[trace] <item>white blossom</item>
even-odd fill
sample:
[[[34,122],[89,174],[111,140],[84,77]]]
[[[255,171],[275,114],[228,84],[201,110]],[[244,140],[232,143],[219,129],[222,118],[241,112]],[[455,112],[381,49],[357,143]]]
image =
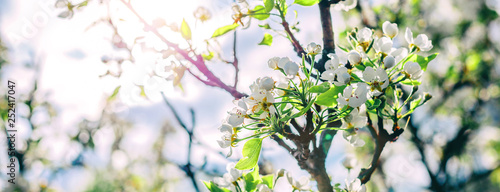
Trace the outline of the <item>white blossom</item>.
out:
[[[325,62],[325,69],[328,70],[333,70],[337,69],[340,65],[340,61],[338,56],[337,55],[337,54],[330,53],[329,55],[328,53],[328,57],[331,59]]]
[[[287,57],[284,57],[280,58],[278,62],[278,66],[279,68],[284,69],[284,66],[288,63],[293,61],[289,60],[291,59]]]
[[[271,77],[265,77],[261,79],[260,80],[260,86],[261,88],[266,90],[269,91],[274,88],[275,82]]]
[[[386,56],[383,61],[384,67],[389,68],[393,67],[394,66],[396,62],[395,63],[395,58],[393,56],[389,55],[390,56]]]
[[[376,69],[376,70],[371,67],[366,67],[364,71],[363,72],[363,77],[365,81],[370,83],[372,90],[376,90],[380,92],[379,93],[375,95],[379,95],[382,90],[386,88],[388,86],[389,82],[388,75],[386,71],[380,67]]]
[[[387,36],[392,39],[393,38],[398,34],[398,27],[396,23],[390,23],[389,21],[385,21],[382,26],[383,33]]]
[[[372,40],[372,36],[373,34],[372,30],[366,27],[364,27],[364,28],[358,31],[356,35],[359,45],[360,44],[363,48],[365,52],[366,50],[370,44]]]
[[[287,76],[287,78],[294,78],[297,74],[299,70],[299,67],[297,63],[293,62],[289,61],[291,62],[286,63],[283,68],[284,71]]]
[[[244,119],[247,114],[246,113],[248,109],[246,103],[241,99],[233,101],[238,107],[233,108],[228,114],[230,114],[229,115],[226,120],[228,124],[233,125],[231,126],[236,127],[240,125],[244,122]]]
[[[347,105],[354,108],[359,107],[364,103],[366,102],[367,98],[368,89],[368,85],[364,83],[357,83],[358,86],[354,92],[353,91],[353,87],[349,86],[345,88],[342,94],[339,93],[339,97],[337,99],[338,104],[340,108],[342,108]]]
[[[352,66],[353,65],[361,63],[362,58],[360,54],[356,51],[353,50],[348,53],[348,59]]]
[[[341,128],[343,128],[343,136],[351,145],[355,147],[359,147],[364,146],[365,142],[357,136],[357,130],[360,128],[365,126],[367,121],[367,117],[358,112],[358,108],[353,109],[350,114],[342,119],[342,124]]]
[[[337,86],[342,86],[346,84],[350,81],[350,77],[351,77],[348,72],[347,68],[342,66],[334,70],[327,70],[321,74],[320,78],[328,81],[335,84]]]
[[[289,88],[289,84],[284,82],[279,81],[276,83],[276,87],[278,88],[282,88],[280,89],[275,89],[274,90],[275,93],[279,96],[283,96],[287,93],[285,91],[281,90],[281,89],[287,89]]]
[[[304,191],[309,191],[311,188],[311,186],[309,186],[309,182],[310,178],[306,176],[301,177],[299,180],[297,180],[293,179],[292,175],[288,172],[285,173],[285,174],[289,183],[290,183],[295,190]]]
[[[268,64],[269,68],[274,69],[274,70],[279,69],[278,65],[278,61],[279,62],[281,58],[277,57],[274,57],[268,60]]]
[[[377,53],[386,53],[386,54],[391,52],[393,44],[392,40],[387,37],[383,37],[378,39],[377,39],[374,44],[373,47]]]
[[[346,185],[346,188],[347,192],[363,192],[367,190],[363,187],[360,179],[357,178],[351,182],[348,182],[347,178],[345,181]]]
[[[403,70],[410,79],[415,80],[419,79],[423,73],[423,72],[419,64],[415,62],[409,62],[404,65]]]
[[[263,183],[257,185],[257,192],[272,192],[272,190],[265,184],[261,184]]]
[[[322,49],[321,45],[319,45],[313,42],[309,44],[306,48],[307,53],[311,55],[316,55],[320,53],[321,53]]]
[[[357,4],[357,0],[347,0],[343,1],[339,1],[338,3],[334,4],[332,4],[333,9],[337,11],[350,11],[348,10],[355,8]]]
[[[416,46],[418,52],[419,51],[428,51],[433,48],[432,41],[428,39],[427,35],[423,34],[419,34],[414,40],[412,31],[408,28],[406,29],[405,38],[406,40],[410,46],[410,49],[412,46]]]
[[[342,164],[345,168],[350,169],[354,168],[355,167],[357,163],[357,159],[353,156],[351,155],[347,155],[349,156],[346,156],[342,162]]]
[[[408,50],[405,48],[392,48],[392,49],[389,55],[393,56],[395,60],[395,63],[399,63],[400,61],[408,56]]]
[[[229,187],[241,177],[243,173],[244,172],[235,168],[235,164],[236,163],[232,162],[226,165],[226,167],[227,173],[224,174],[222,178],[220,177],[214,179],[214,182],[221,187],[229,188],[227,187]]]
[[[233,128],[231,125],[224,123],[219,128],[219,130],[222,134],[222,139],[217,141],[220,147],[222,148],[226,148],[230,146],[231,146],[231,141],[233,133]]]
[[[193,14],[195,15],[193,16],[203,22],[209,20],[211,18],[211,14],[207,8],[203,7],[198,7]]]

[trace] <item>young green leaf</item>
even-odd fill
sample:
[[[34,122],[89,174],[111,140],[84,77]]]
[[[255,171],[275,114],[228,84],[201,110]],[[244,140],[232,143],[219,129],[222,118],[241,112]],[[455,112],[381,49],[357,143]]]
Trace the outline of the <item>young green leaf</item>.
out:
[[[263,38],[261,42],[260,41],[259,45],[266,45],[271,46],[271,45],[273,41],[273,36],[267,33],[265,33]]]
[[[262,179],[262,183],[266,184],[270,189],[273,189],[274,185],[274,175],[272,174],[268,174],[270,175],[263,176]]]
[[[237,169],[241,170],[245,170],[253,168],[257,163],[259,158],[262,145],[262,139],[260,138],[256,138],[254,139],[248,140],[245,144],[242,151],[243,157],[243,158],[239,160],[235,167]]]
[[[370,111],[375,109],[379,107],[381,103],[381,100],[377,99],[373,99],[375,100],[367,100],[365,104],[366,104],[367,109],[370,110]]]
[[[315,98],[311,101],[310,101],[308,105],[297,113],[292,116],[287,116],[279,120],[285,122],[289,120],[290,119],[296,118],[301,116],[305,114],[312,106],[316,98]]]
[[[228,32],[233,30],[239,26],[239,24],[235,23],[231,25],[227,25],[219,28],[213,33],[212,38],[220,36],[225,34],[228,33]]]
[[[108,101],[110,101],[114,100],[119,92],[119,91],[121,87],[122,86],[119,86],[115,88],[111,96],[108,97]]]
[[[221,188],[216,185],[213,181],[207,182],[208,181],[203,181],[203,182],[209,191],[214,192],[230,192],[230,190],[225,188]]]
[[[333,86],[327,91],[323,93],[318,96],[315,102],[316,104],[325,106],[330,107],[331,107],[337,104],[337,102],[338,94],[342,92],[346,86],[345,85],[343,86]]]
[[[314,93],[323,93],[329,90],[330,88],[330,83],[328,82],[323,82],[322,84],[310,87],[309,90],[309,92]]]
[[[419,106],[420,106],[420,103],[422,99],[420,96],[419,98],[412,101],[411,101],[410,105],[410,109],[413,110]]]
[[[263,1],[265,6],[265,11],[268,13],[273,9],[274,5],[274,0],[265,0]]]
[[[270,25],[266,23],[267,24],[261,25],[259,24],[258,26],[265,29],[271,29]]]
[[[191,40],[192,37],[191,30],[189,26],[183,18],[183,20],[181,26],[181,34],[183,38],[187,40]]]
[[[251,172],[243,175],[243,177],[245,181],[245,187],[246,191],[254,191],[256,188],[258,184],[262,183],[262,179],[260,178],[258,165],[257,165],[253,168],[255,169]]]
[[[320,0],[295,0],[294,3],[297,4],[304,6],[311,6],[319,3]]]
[[[415,62],[416,62],[421,66],[422,70],[426,70],[428,63],[437,57],[438,53],[436,53],[426,57],[424,57],[419,55],[415,55],[409,60]]]
[[[266,9],[265,7],[261,5],[257,5],[252,11],[252,12],[251,16],[259,20],[263,20],[267,19],[270,15],[267,11],[266,13]]]
[[[414,86],[416,85],[420,85],[421,83],[422,82],[415,80],[407,79],[400,82],[402,83],[402,84]]]

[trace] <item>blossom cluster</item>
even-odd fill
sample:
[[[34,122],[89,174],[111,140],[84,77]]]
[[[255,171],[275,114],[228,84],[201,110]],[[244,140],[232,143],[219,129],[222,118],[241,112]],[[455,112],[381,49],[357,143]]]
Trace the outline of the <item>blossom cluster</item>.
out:
[[[369,100],[374,100],[384,95],[390,98],[395,98],[387,91],[389,87],[394,91],[396,83],[405,82],[411,84],[417,82],[422,75],[423,71],[420,64],[409,59],[412,55],[432,49],[432,43],[425,34],[420,34],[414,40],[412,31],[407,27],[405,37],[409,47],[393,47],[399,31],[397,24],[385,22],[382,28],[384,36],[380,37],[375,36],[372,29],[367,28],[357,29],[348,34],[348,40],[351,46],[351,50],[339,47],[335,48],[335,53],[328,53],[329,60],[325,64],[325,71],[321,73],[316,72],[320,79],[330,83],[328,87],[339,88],[339,92],[335,95],[334,108],[339,111],[347,111],[340,119],[343,125],[337,129],[344,130],[344,138],[354,146],[363,146],[364,141],[356,137],[356,131],[366,125],[367,119],[364,114],[367,109],[365,105]],[[275,126],[272,119],[283,119],[286,114],[292,115],[288,109],[293,108],[297,111],[307,105],[297,107],[288,103],[286,107],[277,107],[285,104],[276,101],[287,97],[286,93],[298,90],[303,86],[315,86],[321,82],[307,80],[313,69],[307,70],[305,63],[299,64],[286,57],[274,57],[268,60],[268,67],[279,72],[287,82],[276,81],[270,77],[258,78],[250,87],[251,92],[249,96],[234,101],[235,106],[229,113],[220,129],[222,136],[218,143],[223,148],[231,147],[238,142],[238,132],[243,128],[247,128],[251,125],[256,125],[250,130],[254,130],[257,124],[261,130]],[[308,56],[313,60],[315,55],[322,53],[321,46],[311,42],[306,48]],[[301,82],[294,83],[297,76]],[[322,96],[318,92],[315,96]],[[308,102],[314,102],[312,98]]]
[[[409,47],[393,47],[401,43],[398,37],[399,31],[397,24],[384,22],[382,28],[383,36],[375,35],[374,30],[369,28],[355,29],[348,33],[347,38],[350,48],[345,48],[337,46],[334,53],[324,53],[320,44],[311,43],[305,47],[306,53],[299,64],[287,57],[274,57],[268,60],[268,68],[279,72],[280,78],[264,77],[259,78],[249,87],[251,92],[248,96],[234,101],[235,107],[230,110],[219,129],[222,134],[218,142],[221,148],[231,148],[228,156],[232,154],[232,148],[239,142],[254,138],[250,147],[245,145],[243,152],[245,157],[235,167],[239,169],[250,169],[257,163],[260,153],[255,154],[245,153],[248,148],[257,147],[260,152],[262,139],[272,135],[278,135],[290,140],[289,136],[301,136],[293,132],[291,126],[300,132],[308,131],[308,134],[315,134],[326,129],[341,130],[346,141],[353,146],[360,147],[366,143],[357,135],[358,130],[367,125],[369,113],[381,117],[377,120],[391,119],[396,126],[398,120],[411,113],[414,109],[427,101],[429,96],[422,102],[412,96],[420,83],[420,79],[429,61],[434,58],[435,54],[428,57],[420,56],[421,53],[432,49],[432,41],[424,34],[419,34],[414,40],[412,31],[407,27],[404,38]],[[215,180],[218,185],[224,187],[236,182],[242,173],[228,168],[228,175]],[[328,59],[325,63],[325,71],[321,72],[305,62],[316,63],[315,57],[319,54],[327,54]],[[347,191],[362,191],[360,179],[346,182]],[[290,183],[297,190],[309,190],[305,181],[297,181],[287,175]],[[308,122],[309,131],[293,120],[307,116],[313,120]],[[412,93],[404,98],[400,91],[400,84],[414,87]],[[341,121],[341,127],[330,127],[330,122]],[[242,137],[241,130],[251,131],[249,136]],[[411,109],[403,109],[404,105],[411,101]],[[348,167],[352,168],[351,161],[347,161]]]

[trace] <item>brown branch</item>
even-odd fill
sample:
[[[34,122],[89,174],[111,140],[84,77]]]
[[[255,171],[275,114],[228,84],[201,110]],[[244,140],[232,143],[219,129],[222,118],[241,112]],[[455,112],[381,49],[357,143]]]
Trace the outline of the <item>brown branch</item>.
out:
[[[274,134],[270,136],[272,137],[271,138],[276,141],[279,145],[286,149],[290,154],[292,154],[294,150],[280,138],[276,135]]]
[[[323,0],[318,4],[320,12],[322,30],[323,38],[323,50],[322,57],[319,62],[315,64],[315,68],[321,73],[321,72],[325,71],[325,66],[324,66],[327,60],[329,60],[328,56],[326,55],[329,53],[335,53],[334,35],[332,27],[332,21],[330,9],[330,5],[335,2]]]
[[[375,139],[376,145],[372,160],[369,168],[363,170],[359,173],[358,177],[363,184],[367,183],[378,166],[382,152],[387,142],[391,142],[396,140],[403,131],[403,129],[399,129],[390,134],[384,129],[383,120],[383,116],[377,116],[378,134],[374,134],[375,132],[375,128],[373,122],[367,113],[367,125],[372,135],[375,135]]]
[[[306,55],[307,54],[304,50],[302,46],[301,46],[299,42],[295,37],[290,29],[288,22],[283,18],[282,19],[282,26],[283,26],[285,31],[290,39],[291,42],[294,48],[294,50],[297,54],[298,57],[302,57],[302,55]],[[308,61],[309,63],[309,60]]]

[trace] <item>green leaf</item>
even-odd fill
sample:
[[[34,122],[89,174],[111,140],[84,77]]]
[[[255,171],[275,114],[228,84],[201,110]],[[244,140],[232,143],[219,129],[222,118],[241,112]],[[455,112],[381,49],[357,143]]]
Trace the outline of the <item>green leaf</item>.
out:
[[[267,33],[265,33],[263,38],[259,44],[257,45],[266,45],[271,46],[271,45],[273,41],[273,36]]]
[[[416,85],[420,85],[421,83],[422,82],[415,80],[407,79],[400,82],[402,83],[402,84],[414,86]]]
[[[187,40],[191,40],[192,34],[191,35],[191,30],[189,26],[183,18],[183,20],[181,26],[181,34],[183,38]]]
[[[309,90],[309,92],[314,93],[323,93],[329,90],[330,88],[330,83],[328,82],[323,82],[322,84],[310,87]]]
[[[325,106],[330,107],[332,107],[337,104],[337,102],[338,94],[342,92],[346,86],[345,85],[343,86],[333,86],[327,91],[323,93],[318,96],[315,102],[316,104]]]
[[[270,25],[267,23],[263,25],[261,25],[259,24],[258,26],[265,29],[271,29]]]
[[[251,172],[243,175],[243,177],[245,181],[245,187],[246,191],[254,191],[256,188],[258,184],[262,182],[262,180],[260,177],[259,172],[259,168],[257,164],[254,168],[255,169]]]
[[[310,101],[308,105],[297,113],[292,116],[287,116],[281,119],[282,120],[279,120],[284,122],[289,120],[290,119],[296,118],[301,116],[305,114],[312,106],[313,105],[316,98],[315,98],[311,101]]]
[[[207,182],[208,181],[203,181],[203,182],[209,191],[214,192],[230,192],[230,190],[225,188],[221,188],[216,185],[213,181]]]
[[[273,174],[269,174],[269,175],[264,176],[260,179],[262,179],[262,183],[266,184],[270,189],[273,189],[274,185],[274,176]]]
[[[254,139],[248,140],[245,144],[242,151],[243,157],[243,158],[239,160],[235,167],[237,169],[241,170],[245,170],[253,168],[257,163],[259,158],[262,145],[262,139],[260,138],[256,138]]]
[[[265,6],[265,11],[268,13],[273,9],[274,5],[274,0],[265,0],[263,1]]]
[[[286,0],[279,0],[280,11],[282,12],[283,16],[286,16],[288,7],[287,8]]]
[[[363,82],[363,80],[358,76],[354,73],[352,73],[350,74],[353,81],[352,82],[352,83],[357,82]]]
[[[413,55],[410,59],[410,61],[417,62],[424,71],[426,70],[428,63],[437,57],[438,53],[436,53],[426,57],[425,57],[418,55]]]
[[[365,103],[368,110],[373,110],[379,107],[381,103],[381,100],[377,99],[373,100],[367,100],[366,103]]]
[[[266,13],[266,9],[265,7],[261,5],[257,5],[252,11],[252,12],[251,16],[259,20],[263,20],[267,19],[270,15],[267,11]]]
[[[420,103],[422,99],[420,96],[419,98],[412,101],[411,101],[410,105],[410,109],[413,110],[419,106],[420,106]]]
[[[481,57],[480,53],[474,52],[468,56],[465,62],[466,64],[467,69],[470,71],[474,71],[478,69],[482,58]]]
[[[294,4],[298,4],[304,6],[311,6],[319,3],[320,0],[295,0],[294,3]]]
[[[121,87],[122,86],[119,86],[115,88],[111,96],[109,96],[107,100],[110,101],[114,100],[119,92],[119,91]]]
[[[235,29],[240,25],[236,23],[235,23],[231,25],[227,25],[219,28],[213,33],[212,38],[220,36],[225,34]]]
[[[355,65],[354,66],[354,67],[362,71],[364,71],[366,67],[363,65],[357,64]]]

